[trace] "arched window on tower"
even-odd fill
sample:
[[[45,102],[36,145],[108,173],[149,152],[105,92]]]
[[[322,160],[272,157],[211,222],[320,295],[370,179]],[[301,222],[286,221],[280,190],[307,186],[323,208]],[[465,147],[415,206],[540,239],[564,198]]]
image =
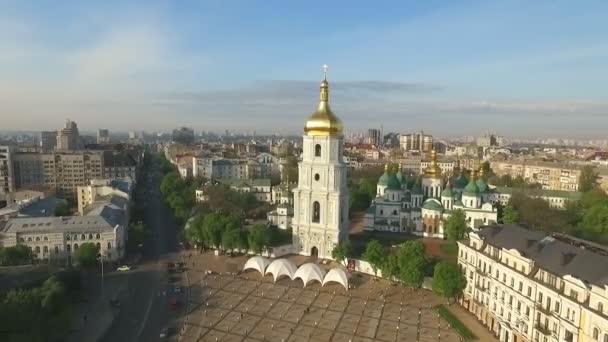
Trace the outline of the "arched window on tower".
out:
[[[314,203],[313,201],[313,205],[312,222],[315,223],[319,223],[320,221],[320,206],[319,202],[315,201]]]
[[[321,146],[320,144],[316,144],[315,147],[315,157],[321,157]]]

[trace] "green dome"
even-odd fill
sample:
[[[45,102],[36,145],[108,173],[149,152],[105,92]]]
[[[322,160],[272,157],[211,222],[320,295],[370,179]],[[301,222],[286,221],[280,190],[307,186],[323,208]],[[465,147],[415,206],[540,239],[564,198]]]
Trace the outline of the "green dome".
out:
[[[401,184],[396,175],[395,174],[391,174],[388,178],[387,187],[389,190],[400,190],[401,188]]]
[[[401,170],[397,171],[396,176],[400,183],[403,183],[404,177],[401,171],[399,171]]]
[[[442,197],[450,197],[450,199],[453,195],[452,191],[450,186],[449,185],[442,191],[441,196]]]
[[[471,180],[464,189],[463,194],[466,195],[470,195],[475,196],[479,194],[479,189],[473,177]]]
[[[488,186],[487,184],[483,178],[481,178],[476,181],[476,184],[478,188],[480,193],[484,193],[488,191]]]
[[[381,177],[379,179],[377,184],[379,185],[386,186],[388,184],[389,176],[387,169],[385,171]]]
[[[468,181],[466,177],[462,174],[461,174],[455,179],[454,184],[454,188],[462,189],[466,187],[468,183]]]
[[[422,207],[424,209],[438,211],[443,211],[443,206],[436,201],[434,200],[429,200],[425,202]]]

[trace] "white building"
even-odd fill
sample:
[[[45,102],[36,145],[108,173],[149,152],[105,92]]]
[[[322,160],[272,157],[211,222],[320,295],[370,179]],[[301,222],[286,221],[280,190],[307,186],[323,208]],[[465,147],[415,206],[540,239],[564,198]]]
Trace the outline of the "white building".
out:
[[[393,172],[387,167],[378,182],[376,196],[364,217],[364,230],[372,230],[409,233],[420,236],[440,238],[445,237],[443,228],[444,222],[454,210],[462,210],[465,214],[467,225],[473,229],[485,225],[497,222],[497,210],[494,205],[485,199],[483,195],[488,191],[488,187],[481,177],[478,181],[473,176],[469,182],[461,173],[453,181],[453,186],[445,181],[440,166],[438,165],[436,152],[431,150],[431,160],[421,178],[402,174],[400,170]]]
[[[342,158],[343,144],[343,127],[341,122],[330,109],[329,102],[329,86],[326,78],[321,82],[320,91],[320,100],[317,110],[310,116],[305,125],[305,133],[303,137],[303,149],[302,160],[299,164],[299,175],[298,186],[294,191],[293,246],[296,252],[300,254],[331,258],[331,252],[338,243],[348,238],[348,191],[346,177],[346,166]]]
[[[86,207],[91,205],[96,202],[109,198],[112,196],[118,196],[128,201],[131,201],[131,196],[134,186],[134,184],[130,178],[125,178],[123,179],[101,179],[91,180],[89,185],[77,187],[77,197],[78,211],[80,215],[84,215]]]
[[[500,341],[511,342],[527,341],[558,342],[608,342],[608,266],[608,250],[604,247],[563,235],[531,231],[515,225],[496,225],[471,233],[468,241],[458,242],[459,248],[458,262],[467,279],[467,285],[459,302],[497,335]]]

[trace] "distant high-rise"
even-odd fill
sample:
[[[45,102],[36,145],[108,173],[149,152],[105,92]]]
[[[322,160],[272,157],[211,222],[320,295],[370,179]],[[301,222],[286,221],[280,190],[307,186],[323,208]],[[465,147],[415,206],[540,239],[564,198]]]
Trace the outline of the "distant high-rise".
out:
[[[13,164],[12,160],[13,156],[13,149],[9,146],[0,146],[0,200],[5,196],[2,196],[6,194],[15,191],[14,187]]]
[[[194,132],[191,128],[185,127],[181,127],[173,130],[172,138],[173,142],[185,144],[192,144],[194,141]]]
[[[400,135],[400,145],[403,150],[408,151],[413,151],[426,152],[432,150],[433,144],[433,138],[431,135],[427,135],[422,132],[417,133],[405,134]]]
[[[366,143],[374,145],[379,146],[381,142],[381,134],[380,130],[376,129],[368,129],[367,134],[365,141]]]
[[[100,144],[110,143],[110,139],[109,130],[107,129],[98,129],[97,132],[97,143]]]
[[[40,145],[43,151],[50,151],[55,150],[55,149],[57,145],[57,136],[58,132],[56,131],[43,131],[41,132],[40,133]]]
[[[63,128],[57,132],[57,150],[76,150],[81,148],[81,143],[78,128],[76,123],[68,119],[65,124],[64,128]]]

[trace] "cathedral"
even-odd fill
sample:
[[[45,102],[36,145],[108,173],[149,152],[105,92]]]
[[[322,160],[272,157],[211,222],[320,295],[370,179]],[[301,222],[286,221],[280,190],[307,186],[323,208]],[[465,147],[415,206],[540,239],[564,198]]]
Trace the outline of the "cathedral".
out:
[[[320,99],[317,109],[307,120],[304,127],[302,159],[298,165],[299,176],[297,189],[293,189],[293,214],[292,227],[294,252],[304,255],[308,255],[323,258],[331,258],[331,252],[339,242],[348,239],[348,205],[347,170],[343,158],[343,126],[341,120],[331,111],[329,103],[329,85],[325,71],[325,76],[320,85]]]
[[[472,229],[497,222],[497,210],[493,203],[488,186],[482,178],[476,179],[474,171],[470,181],[461,173],[450,181],[446,181],[437,162],[436,151],[431,150],[431,162],[420,178],[408,175],[403,175],[400,170],[390,170],[387,164],[384,174],[378,179],[376,197],[364,215],[364,229],[370,231],[378,231],[401,232],[427,237],[444,238],[444,222],[450,215],[452,211],[459,209],[465,212],[467,225]]]

